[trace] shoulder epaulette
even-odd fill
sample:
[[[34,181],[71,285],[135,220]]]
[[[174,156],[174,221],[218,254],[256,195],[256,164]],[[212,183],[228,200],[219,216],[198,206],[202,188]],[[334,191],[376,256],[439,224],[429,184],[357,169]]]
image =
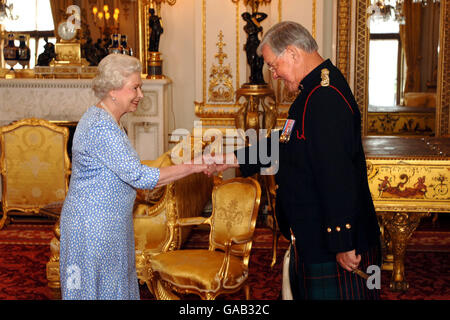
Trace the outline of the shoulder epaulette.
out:
[[[322,79],[321,83],[320,83],[322,87],[325,87],[330,85],[329,72],[330,71],[326,68],[323,68],[321,71],[321,79]]]

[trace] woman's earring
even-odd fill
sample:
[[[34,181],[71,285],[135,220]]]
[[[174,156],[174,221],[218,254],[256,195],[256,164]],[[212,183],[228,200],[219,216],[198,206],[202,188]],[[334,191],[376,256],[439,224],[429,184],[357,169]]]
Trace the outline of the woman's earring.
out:
[[[114,97],[112,97],[112,101],[116,101],[116,98]]]

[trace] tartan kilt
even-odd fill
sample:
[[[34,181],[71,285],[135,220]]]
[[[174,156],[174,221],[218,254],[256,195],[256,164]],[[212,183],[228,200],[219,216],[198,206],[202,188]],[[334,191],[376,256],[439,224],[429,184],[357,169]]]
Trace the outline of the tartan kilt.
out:
[[[356,274],[343,269],[336,261],[314,264],[306,264],[301,261],[297,261],[298,269],[296,273],[295,253],[292,244],[291,247],[289,266],[289,275],[292,294],[294,300],[380,300],[380,289],[368,289],[365,279]],[[381,256],[379,248],[376,247],[362,254],[359,269],[365,272],[370,265],[381,265]]]

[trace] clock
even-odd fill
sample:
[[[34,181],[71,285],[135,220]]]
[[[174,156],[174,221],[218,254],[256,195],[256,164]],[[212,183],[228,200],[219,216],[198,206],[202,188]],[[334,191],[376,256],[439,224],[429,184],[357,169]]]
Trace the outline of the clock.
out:
[[[67,22],[62,22],[60,23],[59,23],[57,31],[60,38],[65,41],[70,41],[74,39],[77,33],[77,29],[67,24]]]
[[[55,45],[55,49],[56,57],[54,63],[56,65],[72,66],[81,64],[81,46],[80,41],[76,39],[77,31],[73,24],[72,24],[65,21],[58,24],[57,32],[60,39]]]

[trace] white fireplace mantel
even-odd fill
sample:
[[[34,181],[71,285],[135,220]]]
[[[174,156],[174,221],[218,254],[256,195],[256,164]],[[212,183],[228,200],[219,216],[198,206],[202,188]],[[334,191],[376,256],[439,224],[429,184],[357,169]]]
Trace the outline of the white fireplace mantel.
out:
[[[33,117],[57,121],[78,121],[86,110],[98,101],[91,88],[92,79],[0,79],[0,125],[5,125],[20,119]],[[131,141],[136,149],[142,160],[151,160],[156,158],[168,149],[168,120],[167,110],[171,110],[172,98],[171,83],[170,79],[152,80],[143,79],[142,89],[145,97],[140,103],[136,112],[123,116],[122,122],[126,128]]]

